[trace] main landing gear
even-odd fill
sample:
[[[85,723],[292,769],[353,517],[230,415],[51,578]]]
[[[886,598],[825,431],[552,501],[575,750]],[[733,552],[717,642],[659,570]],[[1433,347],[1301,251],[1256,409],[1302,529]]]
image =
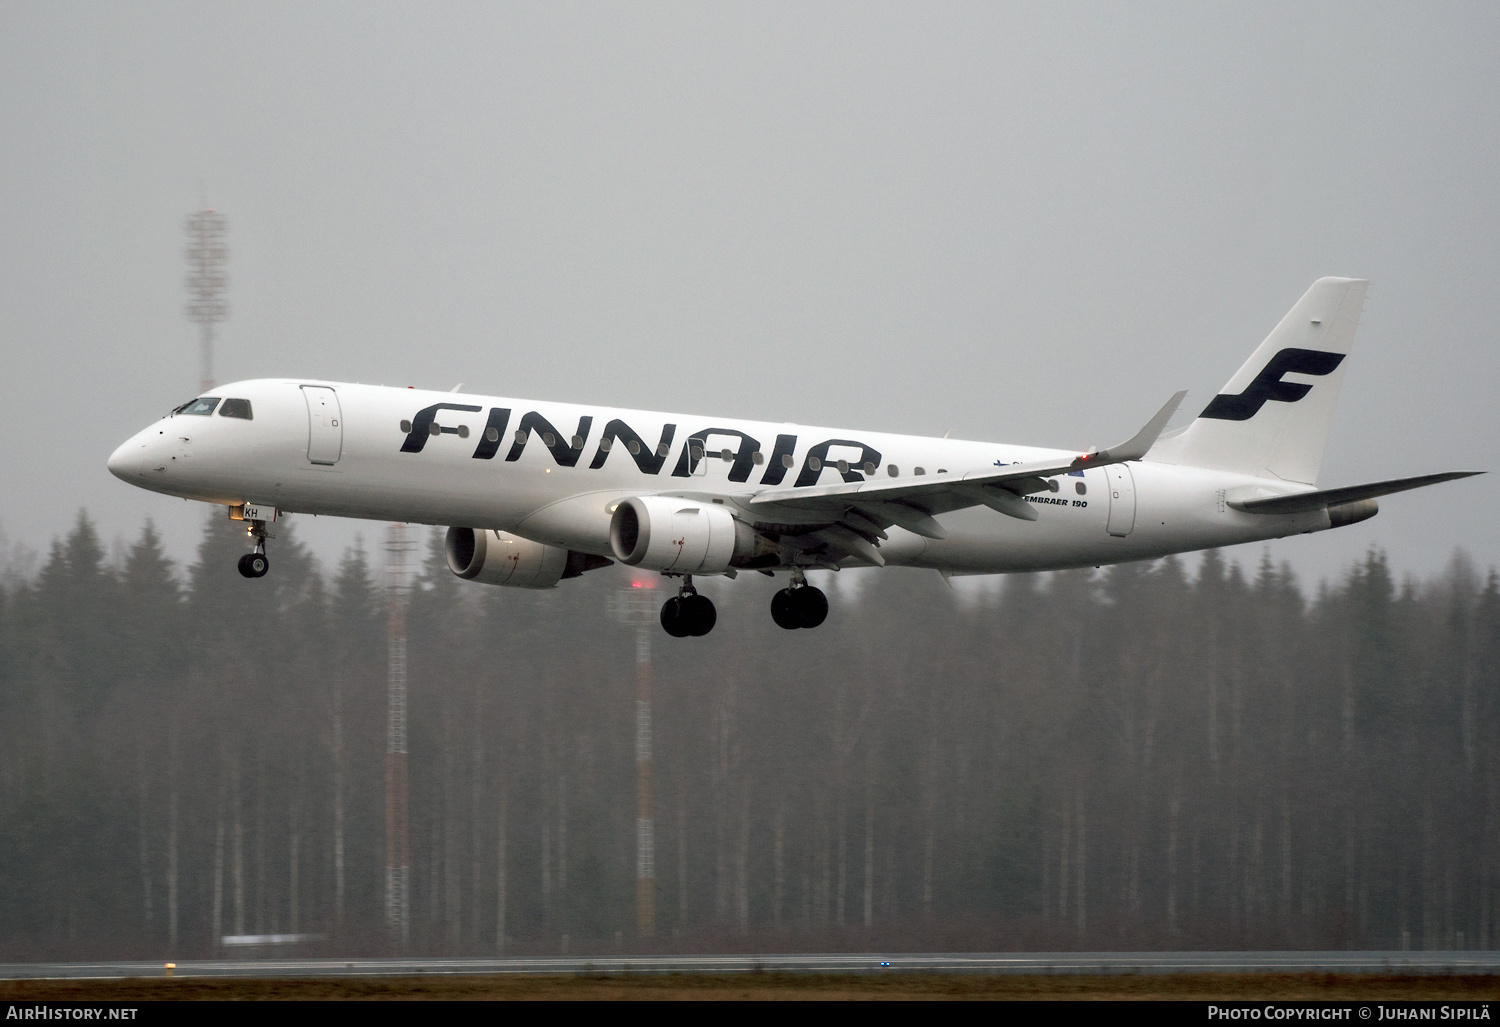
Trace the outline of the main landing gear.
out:
[[[829,612],[829,604],[824,591],[808,584],[800,569],[794,569],[792,584],[774,594],[771,605],[772,618],[777,625],[785,629],[816,628],[824,622]],[[690,575],[684,575],[678,595],[667,600],[662,606],[660,620],[665,632],[674,637],[702,636],[709,633],[716,623],[717,615],[712,601],[696,592]]]
[[[266,540],[271,537],[266,531],[264,521],[258,520],[247,523],[247,535],[254,540],[254,551],[241,557],[238,562],[239,573],[246,578],[259,578],[265,576],[269,569],[269,562],[266,552]]]
[[[663,629],[673,637],[701,636],[710,633],[716,622],[716,608],[710,599],[697,593],[692,584],[691,575],[685,575],[678,596],[670,598],[663,605],[660,618]]]
[[[822,624],[827,616],[829,607],[827,597],[819,588],[807,584],[801,571],[795,571],[791,586],[774,594],[771,605],[772,618],[777,625],[785,629],[814,628]]]

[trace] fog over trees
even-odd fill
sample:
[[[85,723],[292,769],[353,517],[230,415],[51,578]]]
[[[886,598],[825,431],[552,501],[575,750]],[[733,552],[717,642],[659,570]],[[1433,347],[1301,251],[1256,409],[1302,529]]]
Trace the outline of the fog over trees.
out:
[[[955,594],[935,572],[869,572],[816,631],[781,631],[766,610],[779,583],[752,573],[697,583],[719,605],[718,627],[706,638],[653,637],[656,937],[636,938],[635,630],[609,616],[609,601],[630,579],[608,567],[544,593],[475,586],[447,573],[438,532],[416,529],[415,582],[409,593],[411,951],[434,954],[803,949],[1469,948],[1493,946],[1500,867],[1500,581],[1458,557],[1433,580],[1394,582],[1379,551],[1309,595],[1285,565],[1239,566],[1209,552],[1193,577],[1174,559],[1087,571],[1007,577],[999,591]],[[384,920],[387,649],[381,525],[371,525],[370,547],[324,569],[297,543],[295,520],[277,526],[270,576],[249,582],[235,572],[243,530],[211,517],[192,566],[174,569],[150,525],[113,561],[84,515],[31,571],[0,584],[0,958],[212,956],[222,934],[321,933],[306,953],[391,953]]]

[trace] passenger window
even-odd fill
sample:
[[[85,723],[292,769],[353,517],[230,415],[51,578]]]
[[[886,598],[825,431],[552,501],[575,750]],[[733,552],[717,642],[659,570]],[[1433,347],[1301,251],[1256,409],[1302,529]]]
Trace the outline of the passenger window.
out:
[[[251,420],[253,416],[251,404],[248,399],[229,398],[224,400],[219,412],[220,416]]]
[[[175,409],[173,414],[185,414],[206,416],[212,414],[214,410],[221,400],[217,397],[202,397],[193,400]]]

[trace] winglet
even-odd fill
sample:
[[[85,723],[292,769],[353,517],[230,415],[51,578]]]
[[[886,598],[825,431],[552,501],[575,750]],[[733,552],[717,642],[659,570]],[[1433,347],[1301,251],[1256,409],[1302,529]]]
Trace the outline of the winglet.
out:
[[[1187,393],[1185,389],[1176,393],[1136,435],[1122,444],[1100,451],[1091,451],[1076,458],[1072,465],[1076,470],[1093,464],[1114,463],[1141,459],[1150,450],[1185,397]]]

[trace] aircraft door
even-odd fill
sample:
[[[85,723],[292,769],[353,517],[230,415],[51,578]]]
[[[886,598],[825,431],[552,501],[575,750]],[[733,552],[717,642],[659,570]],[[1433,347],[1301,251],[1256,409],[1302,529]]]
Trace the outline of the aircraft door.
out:
[[[1136,500],[1132,473],[1127,463],[1106,465],[1105,469],[1109,488],[1109,510],[1107,530],[1111,536],[1126,537],[1133,529],[1136,512]]]
[[[341,409],[335,390],[327,387],[302,386],[309,417],[309,432],[308,459],[312,464],[335,465],[341,456],[343,433]]]

